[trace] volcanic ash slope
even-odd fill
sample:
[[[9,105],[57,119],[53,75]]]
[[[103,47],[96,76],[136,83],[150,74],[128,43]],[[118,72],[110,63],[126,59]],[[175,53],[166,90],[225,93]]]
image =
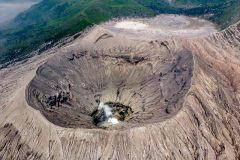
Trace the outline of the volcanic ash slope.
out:
[[[240,158],[240,23],[231,26],[225,30],[217,33],[213,28],[209,33],[205,29],[213,26],[204,21],[183,17],[174,17],[168,15],[168,17],[160,17],[161,21],[140,19],[120,22],[108,22],[93,28],[82,36],[67,44],[53,48],[42,54],[7,68],[0,70],[0,159],[43,159],[69,160],[82,159],[133,159],[137,160],[144,159],[225,159],[236,160]],[[101,105],[113,105],[116,101],[115,108],[125,112],[124,114],[118,113],[119,123],[102,127],[93,123],[93,115],[106,119],[99,110]],[[158,25],[166,26],[158,22],[169,24],[170,28],[154,28]],[[182,26],[181,32],[173,29],[175,25]],[[112,108],[110,116],[115,116]],[[133,29],[136,24],[137,30]]]

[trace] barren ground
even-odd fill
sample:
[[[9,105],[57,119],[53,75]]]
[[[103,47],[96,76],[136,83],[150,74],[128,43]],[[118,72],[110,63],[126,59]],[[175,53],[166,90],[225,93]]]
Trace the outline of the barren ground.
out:
[[[201,19],[197,18],[178,15],[160,15],[153,18],[146,18],[130,19],[132,18],[115,21],[111,21],[102,25],[103,27],[108,29],[114,33],[115,34],[123,36],[127,36],[129,38],[146,40],[147,39],[158,39],[164,37],[200,37],[212,34],[217,32],[217,29],[216,29],[214,24],[208,21]]]
[[[181,160],[192,159],[225,159],[236,160],[240,158],[240,52],[240,23],[236,24],[223,31],[218,32],[213,28],[211,32],[207,31],[205,27],[213,27],[208,22],[191,18],[168,15],[155,18],[159,20],[127,20],[110,22],[94,27],[80,37],[69,43],[51,49],[42,54],[0,70],[0,159],[8,160],[19,159],[54,159],[58,160],[97,159],[129,159],[133,160],[160,159],[177,159]],[[95,126],[92,122],[91,113],[98,108],[98,99],[102,102],[114,101],[130,107],[134,111],[127,120],[106,129]],[[164,34],[158,30],[163,30],[164,26],[168,24],[172,27],[166,27]],[[53,97],[61,95],[59,102]],[[148,28],[154,28],[154,33],[150,32]],[[140,32],[133,29],[136,25]],[[182,26],[179,32],[176,26]],[[162,26],[157,29],[158,25]]]

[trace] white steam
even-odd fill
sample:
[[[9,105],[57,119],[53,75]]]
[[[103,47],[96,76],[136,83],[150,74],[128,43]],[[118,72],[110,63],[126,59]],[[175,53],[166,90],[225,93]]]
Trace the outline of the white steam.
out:
[[[112,116],[112,112],[110,107],[107,105],[106,105],[102,102],[100,102],[98,109],[98,110],[102,110],[103,109],[106,116],[108,117]]]
[[[112,110],[110,107],[102,102],[100,102],[98,109],[99,110],[103,110],[105,115],[106,115],[107,119],[106,121],[109,123],[113,124],[114,125],[119,123],[118,119],[117,119],[111,116],[113,115]]]

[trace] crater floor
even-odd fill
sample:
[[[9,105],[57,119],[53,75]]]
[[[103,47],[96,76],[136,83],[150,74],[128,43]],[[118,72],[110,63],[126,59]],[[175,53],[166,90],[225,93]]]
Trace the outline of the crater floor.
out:
[[[200,37],[212,34],[217,32],[216,26],[213,23],[206,20],[194,17],[190,17],[181,15],[169,15],[163,14],[152,18],[132,18],[113,21],[110,21],[106,23],[102,24],[103,27],[108,29],[114,33],[115,34],[128,37],[129,38],[136,39],[140,39],[144,40],[149,39],[158,39],[163,36],[166,37]]]

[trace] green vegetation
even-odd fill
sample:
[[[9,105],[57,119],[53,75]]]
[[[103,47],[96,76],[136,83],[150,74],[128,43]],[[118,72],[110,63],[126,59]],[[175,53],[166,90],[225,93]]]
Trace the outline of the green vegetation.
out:
[[[185,0],[171,0],[174,2],[170,3],[166,2],[168,1],[147,0],[137,0],[139,3],[147,7],[153,9],[156,13],[156,11],[160,13],[166,13],[183,14],[193,16],[200,16],[209,14],[210,15],[209,19],[218,25],[220,29],[223,29],[234,23],[235,23],[240,20],[240,1],[238,0]]]
[[[64,37],[72,35],[93,24],[97,24],[115,17],[130,16],[153,16],[160,13],[171,13],[198,16],[210,13],[214,15],[209,18],[220,26],[220,28],[224,28],[234,23],[240,19],[240,1],[238,0],[176,0],[170,3],[166,0],[43,0],[42,2],[34,6],[25,12],[19,15],[14,21],[10,23],[8,27],[0,30],[0,64],[8,62],[12,60],[26,55],[37,48],[42,44],[50,41],[54,43]],[[5,38],[1,41],[1,37]]]

